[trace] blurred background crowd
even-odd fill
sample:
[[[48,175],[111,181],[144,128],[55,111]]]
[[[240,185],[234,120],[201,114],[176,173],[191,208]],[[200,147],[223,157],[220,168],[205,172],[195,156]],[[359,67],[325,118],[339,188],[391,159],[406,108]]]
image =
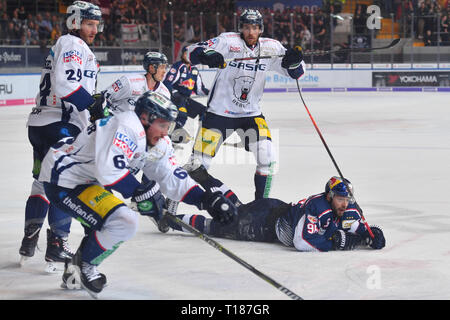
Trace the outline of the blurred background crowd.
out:
[[[350,11],[352,34],[357,35],[367,33],[367,5],[374,4],[380,6],[382,16],[400,27],[395,30],[396,36],[411,37],[427,46],[449,45],[450,0],[393,0],[377,1],[323,0],[321,6],[312,8],[301,5],[290,8],[277,9],[271,8],[258,8],[264,16],[264,36],[275,38],[287,47],[294,44],[300,44],[305,48],[325,49],[330,47],[330,35],[342,20],[343,9]],[[159,0],[89,0],[101,7],[105,26],[104,32],[97,36],[94,47],[115,47],[143,45],[153,47],[170,47],[175,43],[179,46],[208,39],[226,31],[237,31],[237,21],[242,8],[237,0],[181,0],[177,1]],[[67,30],[65,24],[65,10],[72,0],[14,0],[0,0],[0,45],[32,45],[45,46],[53,44]]]

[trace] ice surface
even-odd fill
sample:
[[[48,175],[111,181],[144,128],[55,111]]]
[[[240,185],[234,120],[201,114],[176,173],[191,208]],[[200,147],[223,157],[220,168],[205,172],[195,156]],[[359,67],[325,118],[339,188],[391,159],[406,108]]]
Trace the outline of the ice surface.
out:
[[[450,164],[450,95],[446,93],[392,93],[356,93],[303,93],[306,102],[343,174],[353,182],[357,199],[369,224],[381,225],[385,233],[388,245],[382,251],[362,250],[349,252],[303,253],[275,244],[254,243],[215,239],[238,256],[305,299],[450,299],[450,202],[449,198]],[[133,239],[125,243],[99,267],[107,275],[109,284],[100,295],[100,299],[276,300],[289,299],[286,295],[193,235],[172,231],[162,235],[146,217],[140,217],[139,231]],[[27,139],[26,120],[31,106],[0,108],[0,143],[2,150],[0,168],[3,181],[0,185],[0,299],[91,299],[85,291],[68,291],[60,288],[60,274],[44,274],[45,232],[41,232],[39,243],[40,251],[20,269],[18,251],[23,234],[25,202],[31,187],[32,151]],[[266,93],[262,100],[263,111],[278,147],[279,164],[271,195],[288,203],[322,191],[328,178],[337,173],[311,122],[297,93]],[[211,173],[229,185],[244,202],[252,201],[254,162],[242,149],[223,147],[211,167]],[[78,222],[74,221],[69,241],[73,249],[77,248],[83,232]],[[186,205],[180,205],[179,213],[191,213],[196,211]],[[195,121],[189,121],[190,130],[195,130]],[[181,163],[186,155],[180,153]]]

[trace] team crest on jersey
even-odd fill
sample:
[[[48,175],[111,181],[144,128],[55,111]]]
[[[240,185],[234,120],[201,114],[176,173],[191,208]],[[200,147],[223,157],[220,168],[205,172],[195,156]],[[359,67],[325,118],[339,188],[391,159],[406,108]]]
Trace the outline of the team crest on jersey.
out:
[[[72,51],[64,52],[63,55],[63,61],[64,63],[75,62],[81,65],[82,63],[83,57],[82,53],[76,50],[70,50]]]
[[[124,152],[127,157],[127,158],[131,159],[135,150],[136,150],[137,146],[135,142],[131,140],[128,136],[122,133],[118,132],[117,132],[113,141],[113,145],[114,145],[118,147]]]
[[[236,98],[239,103],[248,103],[248,96],[253,85],[255,79],[249,76],[244,76],[234,79],[233,93],[234,92],[235,99],[232,100],[236,100]]]

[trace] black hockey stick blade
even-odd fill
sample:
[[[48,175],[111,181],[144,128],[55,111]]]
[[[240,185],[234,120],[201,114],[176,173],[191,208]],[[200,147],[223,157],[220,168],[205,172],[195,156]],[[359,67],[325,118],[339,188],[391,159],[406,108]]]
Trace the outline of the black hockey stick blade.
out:
[[[249,270],[253,273],[273,286],[294,300],[304,300],[302,298],[290,290],[255,268],[237,256],[217,242],[195,228],[188,224],[183,221],[177,217],[166,212],[166,216],[176,223],[188,230],[196,236],[232,259]]]

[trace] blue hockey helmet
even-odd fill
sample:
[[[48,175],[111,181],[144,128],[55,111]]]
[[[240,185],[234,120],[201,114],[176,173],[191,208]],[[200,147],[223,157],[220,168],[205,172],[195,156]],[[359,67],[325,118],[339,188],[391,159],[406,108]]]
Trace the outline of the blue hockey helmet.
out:
[[[135,112],[140,119],[142,114],[148,114],[148,125],[144,126],[146,130],[155,119],[163,119],[167,121],[171,122],[171,126],[169,130],[169,134],[174,129],[175,125],[175,120],[178,114],[178,110],[176,106],[172,103],[170,99],[159,93],[150,91],[147,91],[138,98],[135,104]]]
[[[148,72],[149,65],[153,65],[155,69],[157,69],[159,65],[164,64],[168,65],[168,60],[165,54],[157,52],[147,52],[144,57],[143,62],[143,67],[146,72]]]
[[[326,194],[330,194],[331,198],[332,198],[336,195],[348,198],[350,203],[354,203],[353,194],[353,188],[351,183],[349,180],[345,179],[345,183],[340,177],[334,176],[327,181],[327,182],[325,186],[325,192]]]
[[[100,9],[98,6],[88,2],[82,1],[76,1],[68,7],[66,12],[67,16],[66,23],[68,30],[78,30],[81,28],[81,24],[84,19],[95,20],[99,21],[98,32],[102,32],[104,24],[102,18],[102,14]]]
[[[259,11],[255,9],[245,9],[240,16],[239,21],[239,29],[242,33],[243,24],[255,24],[259,26],[261,31],[261,34],[264,30],[264,26],[263,17]]]

